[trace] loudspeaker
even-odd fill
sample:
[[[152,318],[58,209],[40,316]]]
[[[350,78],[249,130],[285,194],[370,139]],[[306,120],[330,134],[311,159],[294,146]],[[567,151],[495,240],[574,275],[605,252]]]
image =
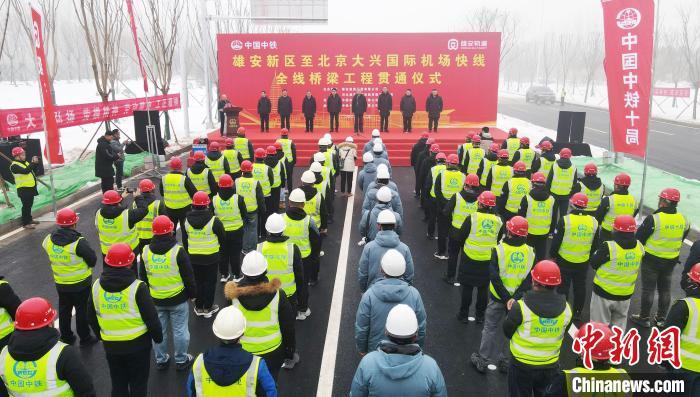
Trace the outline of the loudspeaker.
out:
[[[136,143],[146,150],[148,150],[148,141],[146,127],[148,124],[148,111],[134,111],[133,113],[135,137]],[[161,155],[165,155],[163,140],[162,140],[160,123],[158,111],[151,111],[150,114],[151,122],[155,127],[157,147],[157,154]]]
[[[32,156],[37,156],[39,161],[35,174],[38,176],[44,175],[43,157],[41,151],[40,139],[23,139],[21,140],[16,140],[0,142],[0,151],[9,159],[13,159],[11,152],[14,147],[21,147],[25,149],[27,161],[31,161]],[[0,156],[0,173],[5,180],[14,183],[14,178],[10,170],[10,166],[11,160],[9,162],[4,156]]]
[[[557,131],[557,142],[562,142],[583,143],[585,124],[585,120],[586,112],[559,111],[559,115]]]

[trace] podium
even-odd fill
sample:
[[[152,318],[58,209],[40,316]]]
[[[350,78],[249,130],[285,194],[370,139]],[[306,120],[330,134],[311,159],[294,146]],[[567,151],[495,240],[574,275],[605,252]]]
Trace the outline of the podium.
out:
[[[225,127],[225,136],[232,137],[237,135],[237,130],[239,126],[239,114],[243,107],[230,106],[223,109],[225,116],[226,120]]]

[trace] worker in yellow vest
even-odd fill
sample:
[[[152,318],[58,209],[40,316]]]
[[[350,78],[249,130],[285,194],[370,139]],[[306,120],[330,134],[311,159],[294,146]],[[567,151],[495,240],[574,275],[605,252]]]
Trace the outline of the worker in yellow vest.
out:
[[[319,231],[319,227],[312,218],[308,215],[304,209],[306,202],[306,196],[304,190],[298,188],[291,191],[289,197],[289,205],[284,215],[285,227],[283,234],[289,238],[299,249],[302,260],[303,272],[303,280],[311,285],[315,285],[318,279],[321,242],[321,237]]]
[[[234,179],[238,178],[241,173],[240,168],[240,164],[245,160],[241,154],[235,147],[234,140],[231,138],[226,138],[225,143],[226,149],[222,153],[228,163],[229,167],[229,175]]]
[[[482,160],[486,155],[486,151],[481,148],[481,139],[478,134],[474,134],[471,140],[471,145],[468,147],[464,144],[460,146],[460,151],[457,156],[460,156],[460,163],[462,166],[462,171],[466,174],[476,174],[482,162]]]
[[[427,238],[431,240],[436,239],[435,232],[438,208],[437,207],[437,201],[435,193],[435,180],[439,174],[446,170],[447,166],[446,163],[447,157],[444,152],[440,152],[435,155],[435,162],[430,167],[428,171],[428,176],[424,179],[425,183],[423,189],[425,206],[427,209]]]
[[[183,174],[182,169],[182,160],[178,157],[172,157],[169,163],[170,172],[164,175],[159,186],[160,193],[166,208],[166,214],[177,227],[178,223],[181,231],[184,229],[184,221],[187,213],[190,209],[192,203],[191,198],[198,191],[190,179],[190,178]],[[185,249],[188,247],[183,244]]]
[[[546,180],[544,175],[540,172],[534,172],[531,177],[531,183],[532,187],[530,191],[521,201],[520,207],[518,215],[525,217],[528,221],[529,227],[527,242],[534,249],[535,253],[536,262],[545,258],[548,241],[556,226],[556,220],[554,216],[554,199],[546,188]]]
[[[641,266],[642,286],[641,309],[640,313],[631,316],[632,321],[646,327],[652,320],[649,316],[654,300],[654,296],[658,294],[657,312],[654,320],[658,327],[663,327],[670,302],[670,288],[673,269],[678,262],[681,249],[690,229],[690,224],[687,218],[679,212],[677,207],[681,197],[680,191],[674,188],[666,188],[660,192],[657,210],[645,218],[637,232],[636,238],[644,245],[645,253]]]
[[[309,317],[311,313],[308,303],[308,288],[303,276],[303,268],[301,252],[298,246],[284,233],[287,225],[282,215],[275,213],[269,216],[265,226],[268,236],[266,241],[258,244],[257,251],[263,254],[268,262],[268,277],[280,279],[282,289],[296,310],[296,320],[302,321]]]
[[[20,198],[22,205],[22,226],[26,229],[34,229],[39,222],[33,220],[31,215],[34,198],[38,193],[36,185],[37,181],[35,173],[39,161],[37,156],[33,156],[30,162],[26,161],[26,154],[23,148],[19,147],[14,147],[12,151],[13,160],[10,165],[10,170],[13,176],[18,197]]]
[[[262,148],[257,148],[254,153],[255,157],[252,169],[252,175],[261,187],[265,200],[265,212],[258,211],[258,225],[261,225],[258,229],[258,238],[262,238],[265,234],[264,229],[264,224],[270,213],[275,212],[279,205],[279,202],[275,203],[272,200],[272,185],[274,181],[274,176],[273,171],[269,166],[265,164],[266,150]]]
[[[213,197],[212,205],[215,216],[222,222],[225,232],[225,242],[221,246],[219,266],[220,282],[224,283],[231,278],[236,278],[240,277],[240,255],[243,245],[244,224],[248,214],[246,208],[245,199],[240,195],[235,193],[233,179],[228,175],[223,175],[219,181],[219,190],[217,196]]]
[[[492,165],[487,176],[486,183],[486,190],[491,190],[496,197],[500,197],[502,194],[503,187],[513,175],[513,171],[512,166],[509,165],[508,152],[505,148],[498,151],[498,160],[496,164]]]
[[[224,174],[229,174],[231,173],[227,159],[223,156],[220,150],[220,146],[218,142],[211,142],[209,145],[205,161],[206,166],[207,166],[214,177],[214,180],[217,181]]]
[[[440,148],[438,144],[432,143],[434,144],[430,144],[429,149],[424,153],[422,157],[419,157],[418,176],[420,205],[424,213],[423,223],[427,221],[429,217],[429,211],[428,202],[429,192],[425,188],[426,184],[433,182],[428,180],[431,178],[431,168],[437,163],[436,158],[437,154],[440,152]],[[372,162],[375,166],[378,165],[376,159]],[[369,182],[364,181],[362,182],[368,184]],[[362,177],[362,172],[359,176]]]
[[[612,237],[612,227],[614,219],[620,215],[631,215],[636,217],[639,210],[637,201],[629,192],[629,187],[631,184],[631,177],[625,173],[620,173],[614,177],[614,190],[609,196],[603,197],[595,215],[601,226],[601,241],[609,241]]]
[[[584,166],[584,177],[579,179],[574,189],[574,193],[581,192],[585,194],[588,198],[588,206],[586,210],[586,213],[595,217],[597,210],[601,203],[605,189],[600,178],[597,176],[598,172],[597,166],[593,163],[589,163]]]
[[[560,219],[567,213],[569,199],[573,191],[577,177],[577,173],[576,168],[571,161],[572,151],[568,148],[563,148],[560,151],[558,160],[552,165],[552,169],[548,176],[547,183],[547,187],[554,198],[556,203],[555,207],[556,213],[556,217]]]
[[[450,220],[450,226],[448,246],[448,261],[446,273],[442,278],[445,283],[457,286],[461,285],[456,279],[456,274],[458,259],[462,244],[459,239],[459,232],[465,220],[473,213],[477,211],[478,205],[477,199],[481,191],[478,176],[475,174],[470,174],[465,177],[463,189],[452,197],[441,209],[442,213]]]
[[[197,397],[224,396],[242,397],[247,396],[272,396],[277,395],[277,387],[265,360],[244,350],[241,344],[241,339],[246,331],[246,319],[241,311],[237,307],[230,306],[221,310],[217,315],[212,326],[212,331],[219,341],[218,345],[207,349],[204,353],[198,354],[187,381],[188,395]]]
[[[92,271],[98,258],[87,240],[76,229],[79,218],[72,209],[65,208],[58,211],[56,217],[57,229],[45,238],[42,245],[49,259],[59,299],[58,313],[59,317],[59,327],[62,342],[72,345],[76,339],[71,328],[73,310],[75,310],[76,331],[80,339],[80,345],[85,346],[93,344],[98,340],[91,335],[87,317],[87,305],[92,283]]]
[[[153,236],[152,231],[152,223],[155,218],[160,215],[167,215],[167,210],[164,201],[157,198],[155,194],[155,184],[149,179],[144,179],[139,181],[138,188],[140,194],[133,199],[132,208],[145,208],[148,212],[146,216],[136,226],[139,238],[139,250],[148,244]]]
[[[487,178],[490,174],[491,169],[498,161],[498,151],[500,150],[498,144],[493,143],[489,147],[489,149],[480,163],[478,169],[476,173],[480,180],[480,184],[482,187],[486,187]]]
[[[448,260],[448,242],[450,222],[450,214],[445,214],[442,210],[451,198],[463,190],[464,182],[466,177],[459,167],[459,157],[455,154],[450,154],[447,158],[446,169],[436,175],[434,185],[434,201],[437,225],[437,250],[433,256],[438,259],[443,260]],[[403,212],[399,213],[403,218]]]
[[[52,327],[57,312],[45,298],[35,297],[26,300],[16,307],[16,317],[14,325],[19,332],[15,333],[8,345],[3,347],[0,356],[0,394],[14,396],[97,396],[92,379],[79,354],[73,347],[59,341],[59,332]]]
[[[335,178],[334,169],[332,163],[328,161],[328,156],[329,152],[318,152],[314,154],[310,164],[310,170],[316,174],[317,182],[317,188],[321,191],[326,203],[326,208],[328,215],[327,224],[333,224],[335,192]],[[318,165],[314,165],[315,162]]]
[[[508,161],[511,162],[515,154],[520,147],[520,140],[517,135],[519,130],[516,128],[510,128],[508,132],[508,137],[502,143],[500,148],[507,150],[508,154]]]
[[[461,304],[460,310],[457,316],[458,320],[464,323],[475,320],[468,316],[471,304],[473,291],[477,290],[476,296],[475,319],[478,324],[484,324],[484,315],[488,301],[489,271],[489,265],[491,258],[491,251],[497,244],[503,234],[503,223],[496,213],[496,197],[491,191],[484,191],[478,197],[478,210],[465,219],[459,233],[459,240],[463,247],[463,252],[459,270],[459,281],[462,287]]]
[[[626,329],[630,300],[634,292],[639,270],[645,251],[644,246],[636,239],[634,234],[637,228],[635,220],[631,215],[620,215],[615,219],[614,224],[613,240],[605,242],[592,256],[590,263],[595,272],[593,283],[593,291],[590,304],[590,320]]]
[[[204,152],[199,151],[194,153],[193,157],[194,163],[188,169],[186,172],[187,177],[191,180],[197,190],[206,192],[211,197],[217,193],[217,181],[218,179],[206,163],[207,157]]]
[[[163,334],[161,324],[147,285],[138,279],[130,269],[137,257],[127,244],[117,243],[110,247],[101,276],[93,284],[88,306],[88,318],[94,332],[102,339],[111,380],[111,396],[147,396],[152,343],[163,343]]]
[[[234,192],[243,198],[245,203],[247,214],[244,219],[244,226],[242,248],[242,253],[246,253],[255,249],[258,239],[258,212],[265,212],[266,208],[263,191],[259,183],[252,175],[253,167],[251,161],[245,160],[241,165],[242,175],[234,181]]]
[[[282,202],[281,195],[282,190],[286,184],[286,168],[282,160],[278,158],[277,151],[274,145],[271,145],[266,147],[266,156],[264,162],[272,171],[273,177],[271,185],[270,205],[274,206],[269,210],[270,214],[275,213],[279,209]]]
[[[700,339],[700,331],[694,325],[700,320],[700,263],[693,265],[687,274],[688,280],[691,285],[686,291],[687,297],[676,301],[669,311],[668,318],[666,322],[667,327],[678,327],[681,331],[680,352],[681,368],[678,370],[671,369],[672,372],[679,374],[686,384],[685,395],[690,397],[700,395],[700,361],[697,356],[700,355],[700,346],[697,344]]]
[[[95,219],[95,226],[97,230],[102,254],[106,255],[109,249],[113,244],[120,243],[126,243],[133,250],[138,253],[139,241],[138,232],[135,226],[149,214],[146,208],[129,208],[120,204],[127,193],[120,194],[113,190],[108,190],[103,195],[101,208],[96,212]]]
[[[503,336],[502,323],[508,312],[508,305],[512,305],[514,300],[521,299],[522,295],[529,289],[531,284],[530,271],[533,267],[535,255],[533,248],[526,244],[526,239],[528,232],[528,222],[524,217],[515,216],[506,222],[506,233],[504,239],[492,250],[490,262],[490,300],[486,309],[484,326],[482,331],[479,351],[471,354],[470,361],[480,373],[485,373],[488,364],[496,365],[502,373],[507,373],[509,365],[507,355],[505,340]]]
[[[286,295],[281,289],[281,283],[279,279],[274,278],[270,280],[267,275],[268,268],[267,259],[259,252],[253,251],[244,256],[241,267],[243,278],[238,281],[229,281],[226,285],[224,290],[226,298],[232,301],[232,306],[238,308],[243,314],[248,325],[246,331],[241,338],[241,344],[246,351],[261,357],[266,361],[272,377],[277,380],[280,368],[291,369],[299,362],[299,355],[296,351],[295,328],[295,322],[296,314]]]
[[[513,173],[513,177],[507,180],[502,189],[502,194],[498,197],[497,202],[498,211],[504,222],[518,214],[523,200],[529,193],[532,187],[531,182],[528,176],[528,170],[525,163],[521,161],[517,161],[512,167]]]
[[[302,172],[300,189],[304,192],[306,199],[304,207],[305,212],[313,219],[318,228],[322,236],[326,234],[327,230],[327,201],[323,193],[323,189],[322,184],[318,180],[320,177],[310,170]]]
[[[461,166],[463,166],[466,159],[465,157],[467,153],[468,149],[472,148],[472,136],[476,134],[468,133],[466,134],[465,135],[465,143],[457,145],[457,153],[459,160]]]
[[[14,326],[14,322],[16,318],[16,311],[21,302],[19,298],[15,293],[8,281],[4,280],[4,276],[0,276],[0,350],[7,346],[15,328]]]
[[[584,212],[587,206],[588,199],[586,195],[580,192],[573,195],[570,200],[570,213],[558,221],[550,250],[550,257],[554,259],[561,269],[562,279],[558,292],[568,297],[570,288],[573,289],[573,319],[578,322],[587,297],[587,274],[591,255],[596,251],[598,244],[598,223],[596,219]]]
[[[507,304],[509,311],[503,325],[503,330],[507,339],[510,339],[510,352],[512,357],[508,371],[508,382],[509,396],[544,396],[547,390],[557,379],[561,346],[572,320],[572,312],[564,296],[557,293],[556,289],[561,282],[561,275],[557,264],[549,260],[544,260],[537,263],[531,271],[532,289],[524,294],[523,298]]]
[[[527,137],[521,137],[520,140],[520,147],[513,156],[512,161],[513,165],[519,161],[522,161],[525,165],[529,176],[534,164],[538,159],[537,153],[530,147],[530,139]]]
[[[286,186],[287,190],[291,192],[293,185],[293,173],[297,160],[296,146],[293,140],[289,139],[289,133],[288,129],[284,128],[280,132],[280,138],[275,141],[281,144],[282,150],[284,154],[284,161],[287,171],[286,176],[287,174]]]
[[[537,160],[533,163],[532,172],[541,172],[547,179],[553,166],[556,161],[556,156],[553,150],[553,144],[548,140],[544,140],[539,144],[540,154]]]
[[[192,210],[187,214],[183,236],[183,240],[187,240],[188,244],[187,250],[193,267],[196,284],[197,296],[194,303],[194,311],[197,316],[209,318],[219,310],[219,306],[214,304],[214,300],[220,255],[220,250],[225,241],[225,229],[220,219],[214,215],[210,209],[211,202],[208,195],[204,192],[197,192],[193,198]]]
[[[234,140],[234,147],[237,152],[242,156],[243,160],[252,160],[253,152],[253,146],[251,142],[245,137],[246,131],[244,127],[239,127],[237,131],[237,136]]]

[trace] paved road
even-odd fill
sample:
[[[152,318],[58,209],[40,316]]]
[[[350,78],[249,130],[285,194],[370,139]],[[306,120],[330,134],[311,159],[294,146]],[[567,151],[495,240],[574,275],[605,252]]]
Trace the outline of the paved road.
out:
[[[657,119],[653,119],[650,125],[649,150],[649,164],[656,167],[684,177],[698,179],[700,166],[700,156],[697,157],[695,148],[700,147],[700,127],[691,127],[676,123]],[[609,112],[605,109],[599,109],[569,104],[562,107],[557,104],[553,105],[539,105],[532,103],[526,103],[524,98],[500,97],[498,112],[513,117],[518,118],[543,127],[557,130],[558,112],[561,110],[586,112],[586,128],[584,134],[584,141],[604,148],[609,148]]]
[[[425,351],[436,359],[444,374],[450,395],[457,396],[466,395],[477,390],[496,396],[505,395],[506,377],[497,372],[481,375],[474,371],[468,361],[471,353],[478,349],[481,327],[473,323],[465,325],[455,319],[459,304],[459,288],[445,285],[440,279],[446,267],[446,262],[436,260],[433,256],[435,242],[425,239],[425,226],[420,220],[422,216],[412,195],[413,173],[409,168],[396,168],[394,178],[399,186],[405,209],[406,227],[402,240],[411,247],[416,268],[415,285],[421,293],[427,310],[428,324]],[[315,396],[319,376],[333,289],[341,239],[346,201],[338,197],[336,204],[336,222],[331,225],[328,238],[324,242],[325,255],[322,266],[320,283],[311,289],[311,302],[312,316],[304,322],[297,322],[297,341],[302,361],[294,371],[282,371],[279,383],[281,395],[298,397]],[[57,304],[57,298],[46,258],[40,247],[41,240],[51,229],[51,225],[42,225],[36,231],[19,233],[0,242],[0,249],[5,259],[0,265],[0,274],[10,281],[20,297],[43,296]],[[356,226],[360,216],[361,194],[355,194],[347,262],[347,272],[343,304],[333,309],[341,313],[340,334],[337,339],[336,366],[333,370],[334,378],[333,396],[347,395],[353,375],[360,358],[354,346],[354,319],[360,293],[356,277],[361,248],[355,244],[359,239]],[[150,383],[150,395],[184,396],[186,375],[171,369],[159,373],[152,368]],[[83,359],[92,370],[93,378],[100,396],[107,396],[111,387],[102,345],[81,349]],[[197,353],[216,342],[210,330],[212,320],[190,316],[191,341],[190,352]],[[98,206],[96,199],[79,207],[81,219],[78,229],[85,235],[93,246],[98,246],[92,219]],[[564,344],[563,365],[569,367],[574,364],[574,357],[570,350],[571,339],[567,337]],[[673,283],[674,299],[682,296],[678,284],[680,274],[677,270]],[[217,292],[217,304],[225,305],[221,286]],[[639,291],[633,297],[632,310],[639,308]],[[644,364],[634,368],[643,371],[654,370]],[[684,246],[681,259],[685,260],[688,247]]]

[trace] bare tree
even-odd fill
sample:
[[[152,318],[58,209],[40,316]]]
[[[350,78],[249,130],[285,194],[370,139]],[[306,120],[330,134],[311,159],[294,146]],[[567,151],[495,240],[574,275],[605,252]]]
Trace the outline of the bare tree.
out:
[[[554,43],[551,37],[547,37],[542,41],[540,57],[539,58],[540,69],[541,75],[543,79],[543,85],[548,86],[550,81],[551,75],[553,71],[555,63],[554,61],[556,48]]]
[[[687,65],[687,73],[688,79],[695,90],[693,100],[693,107],[692,118],[697,120],[697,112],[698,92],[700,89],[700,26],[696,23],[700,17],[700,8],[696,5],[689,9],[679,9],[679,14],[681,21],[680,28],[681,44],[681,49]]]
[[[576,54],[577,54],[578,41],[576,37],[569,33],[561,33],[557,38],[557,50],[559,59],[560,71],[561,71],[560,76],[562,83],[562,89],[565,91],[571,65],[577,64]]]
[[[508,57],[511,53],[517,41],[517,37],[516,32],[520,22],[508,11],[496,8],[482,7],[469,14],[466,19],[466,25],[471,31],[478,32],[501,32],[501,43],[499,63]]]
[[[675,28],[660,34],[658,48],[655,56],[656,60],[655,79],[666,79],[674,83],[674,88],[677,88],[681,80],[685,79],[687,75],[686,62],[679,62],[679,60],[684,58],[683,52],[680,45],[681,41],[679,33]],[[675,95],[672,99],[672,107],[677,108],[677,98]]]
[[[4,15],[0,21],[0,61],[1,61],[5,46],[5,44],[9,22],[10,9],[10,5],[9,0],[2,0],[0,3],[0,15]],[[0,76],[2,72],[0,68]]]
[[[584,103],[586,103],[591,92],[594,79],[601,66],[603,57],[602,38],[601,33],[591,33],[582,41],[581,48],[582,51],[581,56],[585,80],[585,86]]]

